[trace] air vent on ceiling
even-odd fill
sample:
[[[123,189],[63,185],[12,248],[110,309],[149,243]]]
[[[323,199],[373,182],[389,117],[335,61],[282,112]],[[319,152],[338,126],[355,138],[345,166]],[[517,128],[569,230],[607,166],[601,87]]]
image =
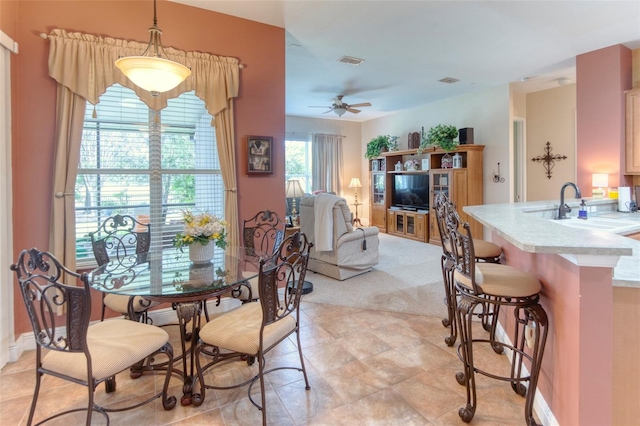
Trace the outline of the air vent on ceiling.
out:
[[[340,62],[355,66],[358,65],[364,61],[363,59],[347,56],[343,56],[337,60]]]
[[[454,78],[450,77],[446,77],[438,81],[449,84],[455,83],[461,80]]]

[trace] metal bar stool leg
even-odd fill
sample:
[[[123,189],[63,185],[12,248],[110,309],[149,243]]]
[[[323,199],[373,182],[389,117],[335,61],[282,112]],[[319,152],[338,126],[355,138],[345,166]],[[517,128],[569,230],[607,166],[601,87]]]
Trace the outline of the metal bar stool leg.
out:
[[[457,322],[459,330],[460,341],[458,351],[463,363],[463,372],[456,373],[456,379],[459,384],[465,386],[467,399],[465,407],[460,408],[458,413],[461,419],[467,423],[471,421],[475,414],[477,403],[477,399],[475,381],[475,374],[473,358],[473,336],[472,332],[473,318],[473,312],[478,303],[470,298],[463,296],[456,302],[456,310]]]
[[[453,346],[457,338],[456,314],[455,309],[456,304],[455,299],[457,296],[455,287],[453,283],[453,274],[454,262],[450,257],[443,255],[441,260],[442,271],[445,290],[445,299],[444,301],[447,307],[447,318],[442,318],[442,324],[450,329],[450,335],[445,338],[445,343],[449,346]]]

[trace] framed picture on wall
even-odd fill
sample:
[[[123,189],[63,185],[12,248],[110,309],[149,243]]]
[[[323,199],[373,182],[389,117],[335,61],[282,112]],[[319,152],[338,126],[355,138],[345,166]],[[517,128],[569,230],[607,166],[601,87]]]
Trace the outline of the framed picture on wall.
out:
[[[259,136],[247,136],[247,156],[248,160],[247,165],[247,174],[273,174],[272,162],[273,154],[273,137]]]

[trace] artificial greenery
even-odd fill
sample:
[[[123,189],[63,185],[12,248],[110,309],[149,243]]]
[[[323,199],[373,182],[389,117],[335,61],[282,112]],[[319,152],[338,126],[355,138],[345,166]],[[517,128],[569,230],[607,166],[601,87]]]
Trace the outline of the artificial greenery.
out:
[[[389,135],[379,135],[368,142],[365,155],[365,158],[369,159],[373,159],[378,157],[384,148],[389,149],[391,145],[392,137]]]
[[[458,135],[458,131],[456,127],[452,125],[444,125],[440,124],[430,128],[426,135],[423,134],[422,140],[418,152],[420,153],[429,146],[435,146],[440,148],[445,151],[451,151],[455,150],[459,143],[454,140]]]

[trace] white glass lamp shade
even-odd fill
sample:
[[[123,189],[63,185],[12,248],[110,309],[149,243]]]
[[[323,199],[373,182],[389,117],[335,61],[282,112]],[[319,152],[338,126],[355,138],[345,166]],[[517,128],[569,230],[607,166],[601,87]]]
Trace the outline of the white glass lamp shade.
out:
[[[362,188],[362,185],[359,179],[360,178],[355,177],[353,178],[352,178],[348,187],[351,188]]]
[[[168,91],[174,88],[187,78],[191,73],[190,69],[183,65],[173,61],[157,57],[147,56],[131,56],[121,58],[116,60],[115,65],[136,85],[152,93],[160,93]]]
[[[342,107],[336,107],[335,109],[334,107],[334,111],[338,116],[342,116],[346,111],[346,109]]]
[[[289,198],[298,198],[303,196],[304,194],[304,190],[303,190],[299,180],[295,179],[290,179],[292,180],[287,181],[286,193],[286,197]]]
[[[608,174],[592,174],[592,187],[594,188],[592,191],[592,196],[595,198],[603,198],[605,192],[603,188],[607,188],[609,183],[608,182]]]

